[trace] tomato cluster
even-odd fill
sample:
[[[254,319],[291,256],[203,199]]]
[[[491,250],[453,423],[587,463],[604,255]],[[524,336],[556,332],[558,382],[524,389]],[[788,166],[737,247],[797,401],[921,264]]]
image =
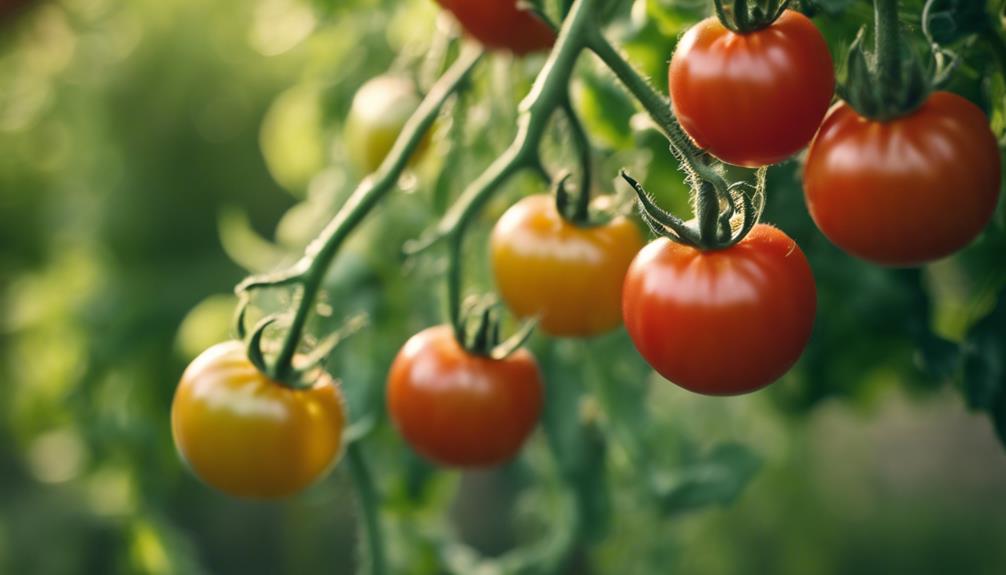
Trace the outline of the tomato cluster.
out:
[[[754,168],[783,161],[810,144],[802,176],[810,215],[825,236],[848,253],[882,265],[917,265],[951,254],[971,242],[989,222],[999,197],[1001,171],[998,145],[985,114],[967,100],[947,92],[923,92],[918,104],[881,115],[864,113],[851,101],[830,106],[835,90],[833,66],[826,42],[812,22],[797,11],[785,10],[762,22],[703,20],[684,35],[670,62],[669,88],[674,115],[696,146],[727,163]],[[597,221],[584,194],[576,216],[564,214],[565,200],[536,194],[518,201],[499,219],[491,235],[490,256],[498,292],[515,316],[534,319],[544,333],[558,337],[593,337],[624,326],[642,357],[664,378],[690,391],[715,396],[755,392],[782,377],[798,360],[811,337],[817,305],[815,280],[807,259],[797,243],[776,227],[759,223],[750,203],[741,210],[709,211],[732,205],[736,196],[726,182],[697,181],[696,226],[679,221],[640,196],[645,222],[662,237],[645,246],[636,222],[620,215]],[[249,359],[241,342],[231,342],[209,348],[187,368],[176,393],[172,413],[173,436],[183,457],[206,483],[241,497],[277,497],[297,491],[320,477],[340,456],[345,416],[341,392],[326,374],[305,389],[267,378]],[[441,325],[419,332],[401,348],[387,375],[387,409],[397,430],[415,451],[440,465],[463,468],[498,465],[514,457],[537,425],[544,397],[541,373],[531,352],[469,342],[464,325]],[[369,173],[379,166],[420,101],[409,81],[385,76],[367,83],[355,97],[345,130],[358,168]],[[550,47],[555,32],[512,0],[437,0],[469,33],[488,47],[522,54]],[[499,326],[482,323],[482,336]],[[740,213],[746,221],[739,226],[731,218]]]

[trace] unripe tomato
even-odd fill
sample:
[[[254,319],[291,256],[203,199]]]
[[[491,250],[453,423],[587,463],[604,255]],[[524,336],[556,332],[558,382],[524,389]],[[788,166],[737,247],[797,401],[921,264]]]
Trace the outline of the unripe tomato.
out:
[[[1000,191],[1001,159],[998,146],[984,113],[968,100],[950,93],[936,92],[912,114],[882,123],[864,118],[843,102],[830,111],[811,147],[804,170],[804,188],[809,211],[820,230],[836,245],[855,256],[883,265],[911,266],[942,258],[968,245],[981,231],[993,216]]]
[[[435,0],[445,9],[451,12],[468,34],[490,49],[507,50],[519,55],[545,50],[551,47],[557,37],[550,27],[529,12],[518,8],[518,0]]]
[[[311,484],[332,467],[341,454],[345,413],[342,393],[329,377],[323,376],[309,389],[295,390],[274,381],[264,375],[249,361],[243,343],[231,340],[211,347],[193,361],[184,372],[174,398],[171,415],[174,440],[181,455],[197,476],[208,484],[232,496],[254,498],[278,498],[296,493]]]
[[[363,173],[369,174],[376,170],[390,151],[407,121],[420,105],[421,100],[412,81],[402,77],[383,75],[369,80],[358,90],[353,99],[344,130],[345,144],[351,161]],[[423,140],[416,156],[424,149],[428,140]]]
[[[640,353],[661,376],[688,390],[707,395],[734,395],[755,391],[777,380],[798,360],[811,335],[816,309],[816,287],[809,264],[797,244],[779,229],[760,223],[738,244],[722,250],[704,251],[662,238],[647,245],[632,263],[626,278],[623,309],[626,328]]]
[[[699,146],[725,162],[751,167],[777,163],[797,152],[811,141],[829,106],[834,92],[834,74],[832,60],[823,36],[810,20],[798,12],[787,10],[771,26],[745,34],[731,32],[715,18],[709,18],[697,24],[682,37],[671,60],[669,86],[673,109],[682,126]]]
[[[543,391],[539,369],[533,356],[526,349],[520,349],[505,359],[497,360],[472,354],[458,344],[450,327],[443,325],[427,329],[412,337],[399,352],[391,368],[387,392],[387,405],[391,417],[398,430],[415,451],[440,464],[458,467],[484,467],[500,464],[514,457],[536,425],[542,407]]]
[[[643,239],[637,227],[628,218],[618,217],[603,225],[581,228],[565,220],[557,211],[554,199],[547,195],[534,195],[524,198],[505,212],[494,228],[491,239],[492,263],[498,290],[510,309],[519,317],[538,316],[541,330],[555,336],[591,336],[609,331],[621,324],[621,296],[626,270],[643,245]]]

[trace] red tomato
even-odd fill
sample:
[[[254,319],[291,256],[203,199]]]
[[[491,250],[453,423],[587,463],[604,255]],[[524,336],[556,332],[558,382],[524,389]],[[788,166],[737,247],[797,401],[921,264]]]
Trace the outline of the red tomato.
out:
[[[810,149],[804,172],[805,195],[811,215],[822,232],[843,250],[874,263],[903,266],[916,265],[949,255],[970,243],[992,218],[999,196],[1001,160],[997,142],[982,111],[964,98],[947,92],[936,92],[914,113],[882,123],[863,118],[844,102],[833,107]]]
[[[521,349],[502,361],[471,354],[458,344],[450,327],[442,325],[427,329],[412,337],[400,351],[391,368],[387,393],[388,410],[396,426],[407,442],[419,453],[440,464],[459,467],[483,467],[504,463],[516,454],[537,423],[542,406],[543,392],[540,373],[536,361],[527,350]]]
[[[522,199],[503,215],[493,230],[491,241],[492,264],[498,289],[510,309],[519,316],[539,316],[540,328],[548,334],[560,336],[592,336],[612,330],[621,323],[621,291],[626,269],[643,245],[641,234],[633,222],[623,217],[618,217],[603,225],[581,228],[563,219],[556,209],[554,198],[548,195],[533,195]]]
[[[773,226],[759,224],[737,245],[719,251],[703,251],[662,238],[646,246],[635,259],[628,272],[624,289],[623,310],[626,329],[643,357],[665,378],[688,390],[707,395],[734,395],[755,391],[777,380],[796,362],[810,338],[816,310],[816,290],[813,275],[804,254],[792,239]]]
[[[825,40],[811,21],[798,12],[788,10],[769,27],[745,34],[735,33],[726,28],[715,18],[709,18],[697,24],[682,37],[671,60],[669,85],[673,109],[682,126],[700,147],[728,163],[751,167],[780,162],[810,143],[827,110],[834,92],[833,64]]]
[[[556,36],[549,26],[528,11],[518,9],[517,4],[518,0],[435,0],[445,9],[452,13],[467,33],[490,49],[507,50],[519,55],[545,50],[553,46]]]

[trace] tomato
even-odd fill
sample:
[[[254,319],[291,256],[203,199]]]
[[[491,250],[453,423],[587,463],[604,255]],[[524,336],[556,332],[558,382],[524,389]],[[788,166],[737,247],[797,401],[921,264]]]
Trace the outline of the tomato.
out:
[[[624,289],[623,310],[626,329],[642,356],[665,378],[691,391],[708,395],[735,395],[758,390],[784,375],[800,356],[811,335],[816,309],[816,289],[810,266],[797,244],[779,229],[760,223],[738,244],[719,251],[703,251],[662,238],[651,243],[640,252],[628,271]]]
[[[750,167],[777,163],[797,152],[811,141],[831,102],[835,84],[832,60],[823,36],[809,19],[798,12],[788,10],[769,27],[745,34],[735,33],[726,28],[715,18],[709,18],[697,24],[682,37],[671,60],[669,82],[673,110],[682,126],[698,145],[725,162]]]
[[[1001,160],[997,144],[984,112],[964,98],[947,92],[936,92],[914,113],[885,122],[866,120],[843,102],[830,111],[811,147],[804,170],[804,188],[809,211],[820,230],[836,245],[855,256],[880,264],[904,266],[916,265],[944,257],[968,245],[981,231],[993,216],[999,195]]]
[[[443,8],[452,13],[467,33],[490,49],[507,50],[519,55],[545,50],[553,46],[556,36],[549,26],[529,12],[518,8],[518,0],[436,0]]]
[[[581,228],[565,220],[557,211],[554,199],[547,195],[527,196],[509,209],[496,224],[491,237],[491,258],[498,290],[510,309],[519,317],[538,316],[541,330],[556,336],[591,336],[612,330],[621,324],[621,292],[626,270],[634,257],[644,244],[637,226],[625,217],[617,217],[605,225]]]
[[[181,455],[198,477],[208,484],[230,495],[252,498],[275,498],[290,495],[310,485],[332,467],[341,454],[345,413],[342,393],[328,376],[323,376],[310,389],[296,390],[282,385],[265,376],[248,360],[243,343],[231,341],[210,347],[193,361],[184,372],[174,397],[171,416],[174,440]]]
[[[536,425],[542,407],[543,391],[539,369],[533,356],[526,349],[520,349],[505,359],[497,360],[472,354],[458,344],[450,327],[442,325],[427,329],[414,336],[402,347],[391,368],[387,392],[387,405],[392,420],[406,441],[420,454],[443,465],[459,467],[484,467],[502,463],[512,458],[519,450]]]
[[[375,172],[392,148],[407,121],[420,105],[421,100],[412,81],[401,77],[384,75],[373,78],[360,87],[353,99],[344,130],[345,144],[351,160],[360,171],[367,174]],[[419,153],[423,150],[428,142],[424,139],[420,146]]]

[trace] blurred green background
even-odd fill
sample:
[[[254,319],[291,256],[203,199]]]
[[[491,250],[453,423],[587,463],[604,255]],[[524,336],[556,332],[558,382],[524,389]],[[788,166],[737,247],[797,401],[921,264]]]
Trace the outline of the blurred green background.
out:
[[[0,574],[353,573],[357,565],[354,497],[343,469],[289,502],[264,504],[236,501],[203,486],[183,467],[171,442],[168,420],[172,392],[188,360],[229,334],[233,285],[249,272],[269,270],[293,261],[361,177],[344,159],[343,118],[358,86],[389,69],[430,86],[430,47],[449,27],[431,0],[2,1],[0,14]],[[805,211],[795,161],[771,169],[767,221],[778,224],[804,246],[819,282],[821,309],[812,345],[796,370],[766,392],[730,400],[695,396],[651,376],[622,332],[587,342],[532,341],[551,384],[547,429],[557,429],[595,408],[606,448],[581,481],[591,495],[588,534],[577,548],[569,573],[687,574],[1006,574],[1006,457],[988,417],[968,410],[969,404],[1006,420],[1006,307],[990,315],[1006,283],[1006,225],[1002,207],[988,232],[965,253],[918,272],[881,270],[845,257],[818,234]],[[438,254],[405,260],[399,247],[436,220],[428,196],[436,181],[455,194],[510,141],[516,106],[544,59],[495,56],[480,69],[462,108],[445,111],[429,154],[349,243],[331,273],[327,298],[335,322],[363,310],[372,324],[338,351],[329,367],[343,381],[354,417],[380,412],[384,375],[394,353],[410,334],[439,320]],[[496,472],[440,473],[413,457],[384,420],[364,445],[385,499],[384,516],[396,573],[464,572],[458,538],[489,557],[552,533],[565,484],[546,445],[565,447],[562,433],[537,433],[522,459]],[[687,209],[687,191],[665,146],[597,63],[585,57],[572,90],[594,140],[601,191],[627,193],[613,181],[619,167],[629,165],[668,208]],[[632,60],[662,87],[676,36],[707,11],[706,1],[639,0],[624,3],[610,29]],[[946,38],[963,59],[951,86],[988,110],[998,136],[1006,126],[1006,83],[984,35]],[[870,13],[869,1],[822,1],[820,22],[837,60]],[[491,287],[482,252],[489,225],[517,195],[543,191],[528,178],[508,187],[471,238],[470,285]],[[571,160],[560,124],[548,141],[548,159],[558,167]],[[920,40],[921,1],[903,2],[904,21]],[[464,157],[439,175],[452,144]],[[988,20],[1001,39],[1002,21]]]

